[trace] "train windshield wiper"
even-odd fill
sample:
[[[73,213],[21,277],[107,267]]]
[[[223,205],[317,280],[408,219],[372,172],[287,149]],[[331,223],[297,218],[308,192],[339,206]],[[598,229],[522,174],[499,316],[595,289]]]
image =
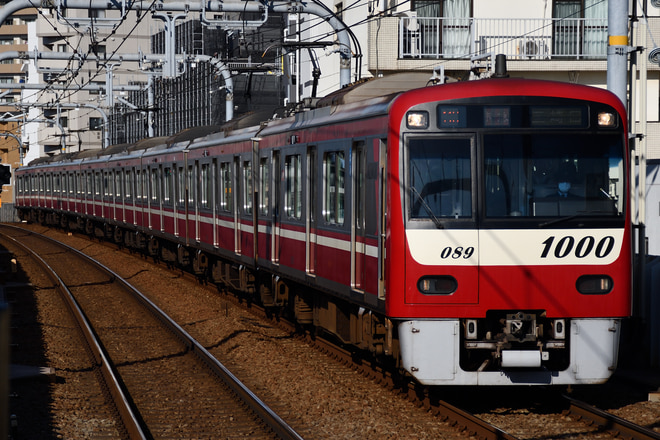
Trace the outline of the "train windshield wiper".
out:
[[[443,229],[444,227],[438,218],[436,217],[431,208],[414,186],[411,186],[412,191],[415,195],[419,201],[421,205],[427,213],[438,229]]]

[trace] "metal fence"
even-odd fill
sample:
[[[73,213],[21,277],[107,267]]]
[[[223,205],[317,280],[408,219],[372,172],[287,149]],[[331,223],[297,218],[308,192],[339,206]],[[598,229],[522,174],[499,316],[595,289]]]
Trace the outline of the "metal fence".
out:
[[[399,58],[431,58],[458,59],[491,52],[505,55],[510,59],[527,59],[534,60],[557,59],[607,59],[607,19],[490,19],[434,17],[400,17],[399,26]]]

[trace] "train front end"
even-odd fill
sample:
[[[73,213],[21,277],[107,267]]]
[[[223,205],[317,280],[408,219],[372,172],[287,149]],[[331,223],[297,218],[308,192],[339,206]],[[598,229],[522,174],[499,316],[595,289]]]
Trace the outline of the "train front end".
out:
[[[566,84],[508,79],[496,79],[436,86],[403,94],[392,104],[388,145],[388,212],[386,282],[387,314],[397,325],[403,367],[421,383],[433,385],[589,384],[605,382],[616,368],[622,319],[631,314],[631,251],[626,123],[624,110],[618,98],[603,90]]]

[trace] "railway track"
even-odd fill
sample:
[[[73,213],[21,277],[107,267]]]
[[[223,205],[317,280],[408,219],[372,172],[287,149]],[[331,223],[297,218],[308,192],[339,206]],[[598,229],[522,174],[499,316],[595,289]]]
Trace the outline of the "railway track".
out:
[[[639,440],[660,440],[660,433],[654,431],[597,408],[584,402],[574,399],[568,396],[563,396],[569,405],[568,413],[590,425],[593,424],[597,426],[601,429],[606,430],[621,438]]]
[[[474,415],[469,411],[480,412],[459,400],[455,405],[448,402],[456,402],[452,399],[442,400],[442,393],[431,392],[413,384],[405,384],[401,382],[389,372],[364,360],[354,363],[358,359],[353,353],[332,345],[320,338],[308,338],[323,352],[331,354],[334,358],[373,379],[386,385],[397,393],[402,393],[417,406],[422,407],[462,433],[461,437],[467,435],[473,438],[492,439],[538,438],[539,434],[531,432],[534,428],[515,421],[513,425],[499,422],[503,419],[482,418],[482,414]],[[581,438],[621,438],[652,439],[659,438],[657,433],[625,421],[617,421],[608,414],[588,417],[586,404],[580,404],[578,400],[572,399],[572,403],[565,403],[554,409],[542,408],[540,412],[540,431],[547,438],[560,435],[564,439]],[[501,403],[501,395],[493,394],[494,398],[490,401],[491,410]],[[477,395],[473,396],[472,400],[479,399],[489,401],[490,397],[480,389]],[[266,317],[267,313],[251,304],[249,311]],[[542,425],[550,418],[555,426],[552,434],[548,434],[549,428]],[[518,410],[512,407],[503,417],[513,417]],[[198,310],[209,300],[208,296],[204,302],[189,306]],[[224,299],[240,305],[240,300],[222,295]],[[215,305],[214,312],[226,310]],[[454,438],[449,436],[439,436],[436,438]],[[280,381],[287,382],[283,376]]]
[[[31,232],[3,225],[0,230],[3,236],[38,260],[61,289],[85,339],[97,370],[119,416],[117,422],[121,435],[132,439],[177,437],[198,438],[214,438],[232,436],[264,438],[298,439],[302,438],[202,346],[136,289],[114,272],[80,252],[50,238]]]

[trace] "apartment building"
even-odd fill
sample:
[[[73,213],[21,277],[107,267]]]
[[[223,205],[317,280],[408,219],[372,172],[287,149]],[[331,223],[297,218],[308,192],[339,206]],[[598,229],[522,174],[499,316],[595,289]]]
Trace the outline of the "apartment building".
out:
[[[38,60],[30,59],[28,70],[32,70],[28,80],[31,89],[23,91],[21,104],[27,120],[23,128],[23,142],[30,146],[24,162],[42,156],[108,146],[109,112],[116,99],[121,98],[127,88],[138,89],[140,83],[146,83],[145,71],[150,67],[138,61],[129,61],[127,54],[139,61],[140,54],[150,54],[151,35],[157,30],[149,12],[128,11],[123,15],[117,10],[54,9],[42,9],[37,21],[34,34],[30,36],[30,46],[38,51]]]
[[[20,100],[20,90],[3,90],[0,94],[0,164],[9,165],[13,169],[19,166],[23,146],[20,140],[20,128],[18,120],[22,112],[14,104]],[[0,28],[0,55],[12,51],[28,51],[28,27],[33,26],[37,16],[37,10],[31,7],[18,12],[7,19]],[[0,62],[0,91],[3,84],[10,84],[23,83],[26,78],[27,72],[21,60],[5,59]],[[0,202],[11,208],[13,194],[11,185],[4,185],[0,194]],[[12,210],[2,209],[0,204],[0,221],[13,220]],[[0,5],[1,8],[6,2],[2,1]]]

